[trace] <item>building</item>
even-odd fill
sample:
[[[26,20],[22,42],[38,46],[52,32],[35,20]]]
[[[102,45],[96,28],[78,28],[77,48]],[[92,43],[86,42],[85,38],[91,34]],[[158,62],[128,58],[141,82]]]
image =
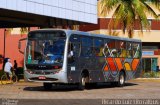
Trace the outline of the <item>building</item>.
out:
[[[97,22],[97,0],[2,0],[0,4],[0,13],[1,11],[0,18],[0,23],[6,23],[4,24],[0,24],[0,27],[10,27],[23,26],[21,27],[28,26],[44,26],[42,27],[48,26],[53,27],[51,26],[66,25],[71,25],[76,24],[74,25],[85,23],[92,23],[96,24]]]
[[[142,41],[142,46],[143,46],[142,50],[143,66],[143,70],[147,71],[145,72],[152,71],[157,71],[155,70],[160,69],[159,66],[160,68],[160,20],[155,20],[152,16],[148,15],[148,19],[151,25],[151,30],[149,31],[143,30],[143,36],[138,28],[138,26],[135,27],[134,36],[133,38],[137,39],[141,39]],[[104,16],[100,14],[101,9],[100,7],[100,3],[98,3],[98,24],[94,25],[92,24],[82,25],[80,26],[80,30],[85,31],[89,31],[93,33],[100,34],[107,34],[108,36],[108,25],[113,13],[112,12]],[[127,34],[124,35],[121,30],[120,28],[115,30],[118,35],[118,36],[123,37],[128,37]],[[160,14],[160,12],[154,8],[153,9],[157,12],[155,13]]]
[[[13,64],[13,60],[17,60],[18,64],[18,66],[22,67],[23,65],[23,54],[20,53],[18,49],[18,41],[23,38],[27,37],[25,33],[21,33],[19,28],[14,28],[16,27],[31,27],[30,30],[33,30],[39,28],[37,27],[42,27],[63,28],[75,28],[77,25],[89,23],[93,24],[97,24],[97,0],[2,0],[0,4],[0,13],[1,11],[0,18],[0,55],[4,57],[8,57],[12,59]],[[2,69],[2,63],[3,65],[2,59],[0,59],[0,69]],[[13,28],[14,29],[9,30],[7,29],[9,28]],[[25,41],[23,47],[24,50],[25,45]]]

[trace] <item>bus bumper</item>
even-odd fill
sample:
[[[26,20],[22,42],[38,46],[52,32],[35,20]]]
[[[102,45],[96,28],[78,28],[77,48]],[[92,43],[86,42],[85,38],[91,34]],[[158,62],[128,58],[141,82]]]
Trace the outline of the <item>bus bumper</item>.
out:
[[[39,74],[33,74],[29,73],[26,69],[24,72],[24,76],[26,77],[24,77],[27,81],[32,82],[36,82],[51,83],[68,83],[67,74],[67,73],[63,71],[59,71],[58,73],[45,75]]]

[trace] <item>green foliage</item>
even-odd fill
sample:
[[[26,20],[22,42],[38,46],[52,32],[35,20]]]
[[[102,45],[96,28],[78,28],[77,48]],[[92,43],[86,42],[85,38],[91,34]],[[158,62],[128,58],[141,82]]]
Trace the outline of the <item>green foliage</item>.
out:
[[[4,72],[2,71],[4,70],[0,70],[0,78],[2,76]]]
[[[29,28],[25,27],[21,27],[20,32],[21,30],[21,34],[24,34],[28,32],[29,30]]]
[[[28,33],[29,29],[28,27],[20,27],[20,31],[22,35],[23,34]],[[15,28],[7,28],[7,31],[10,32]]]
[[[160,78],[160,72],[148,72],[143,74],[143,78]]]
[[[143,32],[143,29],[150,30],[150,24],[147,18],[147,14],[149,14],[155,18],[158,18],[158,15],[156,13],[150,6],[146,1],[147,0],[101,0],[101,14],[103,15],[108,13],[114,10],[115,10],[112,16],[112,18],[109,23],[108,27],[110,31],[111,31],[119,27],[120,24],[122,30],[124,34],[127,29],[128,35],[131,39],[133,37],[133,33],[135,25],[137,24],[142,32]],[[150,3],[150,4],[155,5],[155,7],[159,8],[160,2],[159,0],[151,0]]]

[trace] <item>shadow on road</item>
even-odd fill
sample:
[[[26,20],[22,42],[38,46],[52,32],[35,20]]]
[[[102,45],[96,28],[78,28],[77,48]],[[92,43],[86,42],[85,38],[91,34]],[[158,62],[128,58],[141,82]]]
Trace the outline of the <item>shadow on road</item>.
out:
[[[50,90],[46,90],[42,87],[44,86],[38,86],[30,87],[26,87],[22,90],[27,91],[42,91],[47,92],[45,91],[52,92],[50,91],[60,92],[64,92],[75,91],[79,91],[77,87],[78,86],[72,85],[53,85],[52,89]],[[112,85],[109,83],[101,83],[99,84],[87,87],[86,90],[92,90],[110,88],[120,88],[122,87],[117,87],[113,85]],[[137,85],[139,84],[131,83],[126,83],[124,87],[133,86]]]

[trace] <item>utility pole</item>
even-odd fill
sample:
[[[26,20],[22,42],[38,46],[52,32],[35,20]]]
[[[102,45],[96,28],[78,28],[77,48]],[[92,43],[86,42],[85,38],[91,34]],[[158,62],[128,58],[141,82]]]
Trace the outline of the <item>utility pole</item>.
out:
[[[4,43],[3,56],[3,68],[1,69],[4,69],[5,64],[5,60],[4,62],[5,58],[5,49],[6,45],[5,47],[6,41],[6,29],[4,29]]]

